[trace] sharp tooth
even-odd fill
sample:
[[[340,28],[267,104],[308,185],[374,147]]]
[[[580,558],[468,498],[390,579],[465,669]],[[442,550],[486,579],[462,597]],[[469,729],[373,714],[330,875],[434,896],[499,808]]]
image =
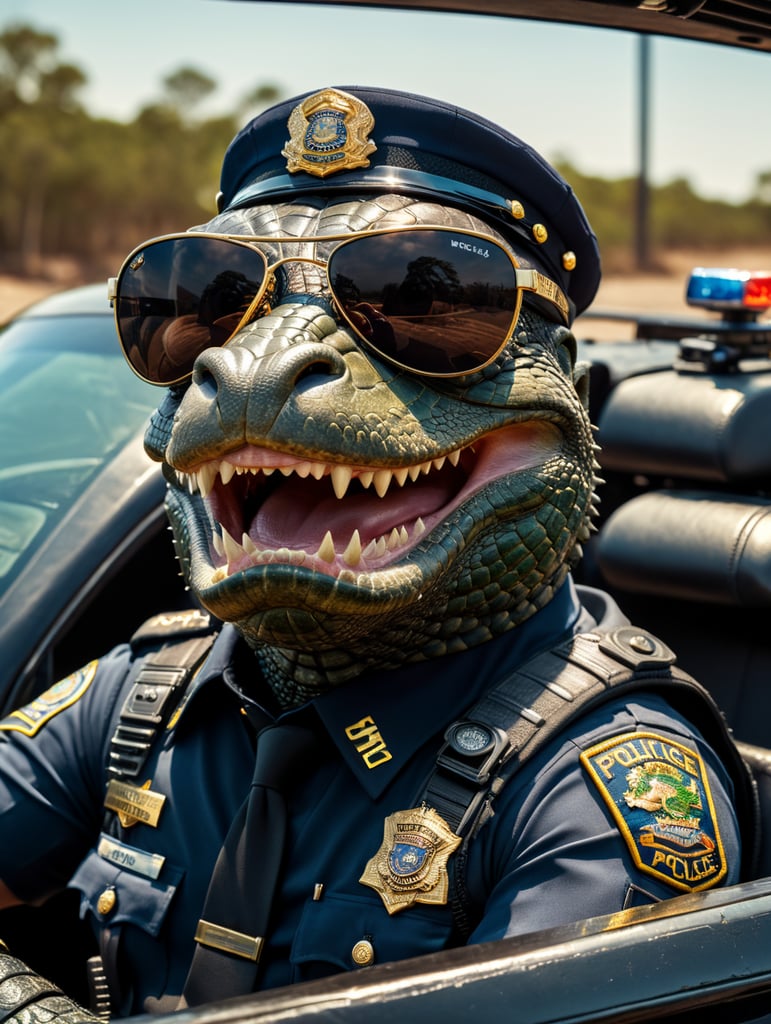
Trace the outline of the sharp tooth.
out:
[[[315,462],[310,464],[310,473],[316,480],[320,480],[324,475],[326,470],[326,466],[322,463]]]
[[[219,468],[220,474],[223,484],[228,484],[235,473],[236,466],[223,460]]]
[[[267,477],[272,475],[275,471],[275,467],[263,467],[262,472]]]
[[[283,476],[288,477],[294,474],[295,470],[295,467],[280,467],[280,472]]]
[[[399,538],[402,545],[406,544],[409,540],[409,536],[407,531],[404,525],[402,525],[399,531]]]
[[[450,453],[447,457],[453,466],[457,466],[460,459],[461,453],[459,449]]]
[[[374,471],[368,471],[360,474],[358,479],[364,489],[369,488],[373,481],[374,477]]]
[[[304,463],[300,463],[294,467],[294,471],[299,477],[303,478],[307,478],[311,471],[311,463],[307,462],[302,462]]]
[[[426,528],[422,518],[418,517],[414,523],[413,532],[413,539],[417,539],[421,536],[426,532]]]
[[[216,479],[218,468],[216,463],[205,463],[198,472],[198,480],[200,492],[204,498],[210,494]]]
[[[387,492],[393,475],[391,471],[386,469],[375,471],[374,478],[374,483],[375,489],[379,497],[384,497]]]
[[[382,536],[376,539],[373,538],[362,552],[363,559],[372,558],[381,558],[388,550],[386,538]]]
[[[215,531],[212,535],[212,545],[216,553],[220,556],[224,556],[224,548],[221,536],[217,533]]]
[[[242,547],[250,556],[259,550],[247,532],[244,532],[242,536]]]
[[[396,528],[393,528],[388,538],[387,543],[387,547],[392,550],[399,546],[401,542],[399,532]]]
[[[441,470],[446,460],[446,456],[442,456],[432,461],[433,468],[437,470]]]
[[[223,527],[222,532],[223,545],[224,549],[224,554],[229,563],[235,561],[244,556],[244,551],[240,544],[229,534],[227,530]]]
[[[431,471],[432,465],[431,461],[420,464],[419,471],[423,474],[427,474]]]
[[[197,481],[197,476],[194,472],[187,475],[187,486],[188,490],[191,495],[195,494],[198,490]]]
[[[352,567],[359,563],[362,553],[359,531],[355,529],[352,534],[349,542],[342,556],[344,562],[348,565]]]
[[[411,466],[408,471],[409,478],[414,482],[420,474],[420,466]]]
[[[395,479],[400,487],[404,485],[408,477],[408,472],[409,472],[407,468],[401,468],[393,472],[394,479]]]
[[[332,563],[335,558],[335,550],[331,532],[327,531],[319,548],[316,553],[316,556],[325,562]]]
[[[346,494],[352,475],[352,471],[351,467],[338,465],[332,469],[331,474],[333,488],[337,498],[342,499]]]

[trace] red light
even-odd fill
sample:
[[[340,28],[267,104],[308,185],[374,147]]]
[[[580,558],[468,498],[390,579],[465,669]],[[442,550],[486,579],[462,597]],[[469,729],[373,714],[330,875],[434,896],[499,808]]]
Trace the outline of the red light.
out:
[[[745,283],[743,304],[748,307],[752,308],[761,309],[771,308],[771,274],[764,273],[762,274],[754,274],[749,277]]]

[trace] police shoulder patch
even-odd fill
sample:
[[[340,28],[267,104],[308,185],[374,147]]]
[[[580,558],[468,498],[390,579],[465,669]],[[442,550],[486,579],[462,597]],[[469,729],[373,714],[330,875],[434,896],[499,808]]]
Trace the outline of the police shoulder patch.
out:
[[[698,753],[675,740],[651,732],[631,732],[608,739],[581,753],[580,759],[608,807],[637,867],[682,891],[696,891],[714,886],[723,879],[727,871],[726,860],[704,762]]]
[[[0,731],[16,731],[28,736],[34,736],[44,724],[56,715],[79,700],[87,690],[95,677],[98,660],[94,660],[57,683],[23,707],[14,711],[0,722]]]

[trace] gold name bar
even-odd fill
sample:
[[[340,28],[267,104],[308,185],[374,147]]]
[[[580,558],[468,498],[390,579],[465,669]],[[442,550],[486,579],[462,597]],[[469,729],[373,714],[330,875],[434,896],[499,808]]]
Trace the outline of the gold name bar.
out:
[[[253,937],[200,919],[195,934],[195,941],[208,947],[249,959],[255,962],[259,961],[264,943],[264,937]]]

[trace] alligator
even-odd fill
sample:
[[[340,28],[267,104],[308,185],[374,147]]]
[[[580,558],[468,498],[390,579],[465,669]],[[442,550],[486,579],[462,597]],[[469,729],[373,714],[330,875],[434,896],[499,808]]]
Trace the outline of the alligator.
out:
[[[269,305],[224,346],[199,355],[190,384],[170,388],[148,427],[145,442],[149,456],[162,463],[168,486],[168,512],[183,573],[196,599],[216,618],[234,623],[252,648],[281,705],[287,708],[364,674],[370,666],[393,667],[474,647],[518,626],[546,604],[565,579],[592,527],[596,446],[587,412],[587,366],[577,363],[573,334],[525,305],[508,346],[490,366],[461,378],[429,379],[398,370],[366,351],[335,314],[320,266],[302,261],[285,264]],[[490,233],[490,226],[468,212],[402,194],[309,198],[224,212],[198,230],[228,234],[309,236],[408,224],[440,224]]]

